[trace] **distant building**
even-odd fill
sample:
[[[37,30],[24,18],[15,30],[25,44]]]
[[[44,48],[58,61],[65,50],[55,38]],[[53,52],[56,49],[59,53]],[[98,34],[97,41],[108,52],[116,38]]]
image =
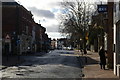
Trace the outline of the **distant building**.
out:
[[[35,40],[36,46],[36,52],[39,52],[43,51],[44,41],[44,37],[46,29],[45,28],[40,25],[42,24],[35,23],[35,36],[36,42]]]
[[[68,40],[67,42],[67,38],[59,38],[61,39],[57,39],[57,49],[65,49],[63,48],[68,47],[67,44]]]
[[[52,40],[51,41],[51,49],[56,49],[57,47],[57,41],[58,40],[54,39]]]

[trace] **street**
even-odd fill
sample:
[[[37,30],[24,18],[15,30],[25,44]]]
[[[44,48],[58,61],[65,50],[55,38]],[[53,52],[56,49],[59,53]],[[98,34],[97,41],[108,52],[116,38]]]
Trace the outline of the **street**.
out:
[[[32,78],[43,79],[43,78],[47,79],[49,78],[53,80],[56,78],[72,79],[77,80],[75,79],[82,80],[80,79],[99,78],[101,79],[106,78],[116,78],[114,79],[120,78],[120,20],[120,0],[88,0],[90,1],[82,0],[73,0],[72,2],[68,0],[47,0],[49,1],[41,0],[0,0],[2,13],[0,21],[1,25],[1,29],[0,48],[1,55],[0,56],[0,78],[5,79],[27,79]]]
[[[21,56],[21,60],[23,57],[25,60],[26,61],[18,66],[7,67],[7,68],[2,70],[2,77],[5,78],[81,78],[82,72],[82,68],[81,70],[80,65],[77,59],[77,55],[73,53],[75,52],[74,51],[60,50],[56,50],[52,51],[42,56]]]

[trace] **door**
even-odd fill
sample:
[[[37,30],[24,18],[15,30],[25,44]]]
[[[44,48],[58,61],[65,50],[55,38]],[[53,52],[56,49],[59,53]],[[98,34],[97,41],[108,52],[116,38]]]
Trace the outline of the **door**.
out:
[[[117,60],[117,64],[120,64],[120,21],[117,22],[116,31],[116,52]]]

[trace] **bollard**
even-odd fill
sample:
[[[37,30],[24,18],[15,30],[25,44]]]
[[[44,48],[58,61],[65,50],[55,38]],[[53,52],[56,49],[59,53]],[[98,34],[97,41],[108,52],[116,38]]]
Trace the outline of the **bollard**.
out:
[[[87,55],[85,58],[85,62],[87,63]]]

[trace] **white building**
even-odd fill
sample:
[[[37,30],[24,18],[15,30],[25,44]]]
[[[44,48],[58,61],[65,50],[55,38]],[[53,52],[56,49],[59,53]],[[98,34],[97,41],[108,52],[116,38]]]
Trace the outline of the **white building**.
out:
[[[63,46],[64,42],[63,41],[57,40],[57,48],[59,49],[63,49],[64,45]]]
[[[116,2],[114,4],[114,46],[115,50],[114,55],[114,74],[120,77],[120,0],[116,0]]]

